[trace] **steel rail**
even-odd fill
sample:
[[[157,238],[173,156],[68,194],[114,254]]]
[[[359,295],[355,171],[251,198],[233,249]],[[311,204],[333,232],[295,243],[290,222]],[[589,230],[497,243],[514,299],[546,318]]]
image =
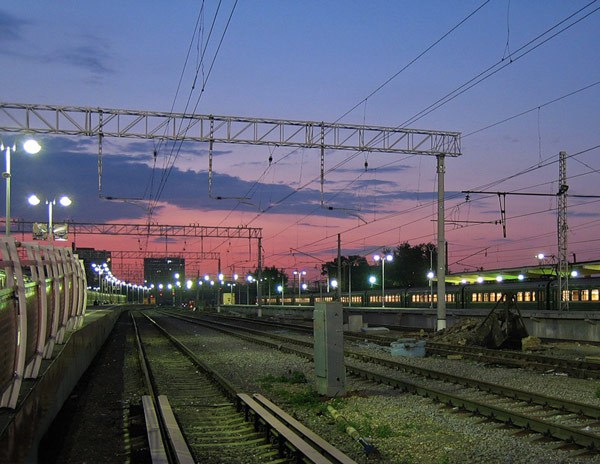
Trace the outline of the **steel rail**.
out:
[[[131,316],[134,329],[139,362],[144,378],[144,384],[149,393],[142,398],[148,441],[153,463],[194,464],[194,460],[172,411],[166,396],[157,394],[151,368],[133,312]]]
[[[345,355],[358,359],[364,362],[376,363],[385,367],[400,370],[431,379],[441,380],[518,400],[542,406],[547,406],[577,414],[581,414],[593,419],[600,419],[600,407],[547,396],[523,390],[491,383],[476,379],[468,378],[428,368],[423,368],[395,360],[386,359],[372,354],[367,354],[348,348],[344,348]],[[277,334],[269,334],[268,336],[277,340],[292,343],[311,348],[313,343],[307,341],[299,340]],[[266,333],[253,329],[243,329],[260,336]],[[237,327],[222,323],[235,329]],[[259,324],[266,324],[262,320]],[[243,322],[249,322],[245,318]]]
[[[311,442],[307,436],[300,433],[300,428],[294,426],[291,418],[278,408],[272,407],[266,408],[267,403],[240,392],[227,380],[204,362],[187,346],[175,337],[148,315],[143,315],[160,331],[187,357],[219,386],[225,395],[235,402],[238,410],[243,411],[247,419],[251,418],[255,423],[255,428],[264,430],[268,437],[277,437],[280,455],[292,453],[296,462],[302,462],[320,464],[351,464],[356,462],[338,450],[331,452],[331,446],[324,445],[324,440]]]
[[[404,380],[376,373],[354,366],[346,365],[347,371],[362,378],[386,384],[402,390],[439,401],[475,413],[564,441],[570,442],[588,449],[600,451],[600,435],[577,428],[551,422],[452,394]],[[468,383],[468,387],[477,388],[520,401],[534,402],[539,401],[539,405],[583,415],[596,420],[600,417],[600,408],[593,406],[540,395],[516,389],[510,388],[427,369],[419,368],[398,362],[353,352],[365,362],[377,362],[389,368],[400,369],[440,380],[451,379],[453,383]],[[266,345],[284,352],[295,354],[313,360],[313,354],[280,344],[280,340],[308,347],[313,345],[308,342],[293,339],[275,334],[268,334],[252,329],[236,327],[222,328],[228,324],[211,321],[203,321],[196,318],[184,318],[199,324],[206,325],[249,341]],[[277,343],[236,332],[240,330],[255,333],[262,337],[274,338]],[[345,354],[351,354],[352,350],[345,350]]]
[[[427,341],[426,346],[426,350],[431,353],[447,355],[450,354],[460,354],[473,359],[483,360],[491,362],[498,362],[507,363],[518,367],[529,366],[541,369],[548,369],[557,368],[576,377],[583,378],[600,378],[600,363],[593,362],[552,357],[530,353],[524,353],[513,351],[506,352],[479,347],[460,346],[439,342],[433,342]]]

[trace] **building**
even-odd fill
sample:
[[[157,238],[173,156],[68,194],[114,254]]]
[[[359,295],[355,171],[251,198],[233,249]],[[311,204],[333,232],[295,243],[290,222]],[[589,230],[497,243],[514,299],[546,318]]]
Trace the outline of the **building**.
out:
[[[101,265],[104,263],[108,264],[110,269],[111,259],[111,252],[104,250],[97,250],[93,248],[75,248],[74,253],[78,255],[79,259],[83,261],[86,275],[87,285],[91,287],[99,287],[99,276],[93,269],[91,264]]]
[[[183,282],[185,279],[185,259],[178,257],[164,257],[162,258],[144,258],[144,279],[147,285],[153,284],[156,286],[161,283],[166,286],[169,283],[174,283],[178,280]],[[176,278],[175,274],[179,274],[180,278]]]

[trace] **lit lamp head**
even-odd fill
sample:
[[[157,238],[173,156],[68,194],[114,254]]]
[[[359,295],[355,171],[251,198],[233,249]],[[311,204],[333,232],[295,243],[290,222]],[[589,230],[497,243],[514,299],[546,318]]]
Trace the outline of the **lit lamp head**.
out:
[[[30,154],[37,154],[41,150],[41,146],[36,140],[32,139],[28,139],[23,143],[23,147],[26,152]]]
[[[33,194],[28,197],[28,203],[33,206],[36,206],[40,204],[41,200],[34,194]]]

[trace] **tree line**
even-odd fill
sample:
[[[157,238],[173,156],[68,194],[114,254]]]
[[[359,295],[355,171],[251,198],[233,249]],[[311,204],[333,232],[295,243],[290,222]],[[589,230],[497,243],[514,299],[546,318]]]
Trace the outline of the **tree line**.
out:
[[[431,243],[423,243],[411,246],[407,241],[392,249],[385,249],[380,255],[384,256],[388,254],[392,255],[392,261],[385,261],[385,288],[401,288],[426,286],[430,283],[427,276],[430,271],[435,272],[437,265],[437,247]],[[381,261],[375,263],[372,256],[349,255],[340,257],[341,267],[341,292],[366,290],[372,288],[381,288],[382,268]],[[275,289],[279,284],[287,289],[289,280],[294,281],[296,276],[288,276],[285,271],[274,267],[265,267],[262,271],[262,277],[261,290],[264,296],[269,289]],[[321,274],[329,282],[337,278],[338,266],[338,257],[321,265]],[[369,280],[370,276],[374,276],[374,283]],[[256,278],[257,271],[253,274]]]

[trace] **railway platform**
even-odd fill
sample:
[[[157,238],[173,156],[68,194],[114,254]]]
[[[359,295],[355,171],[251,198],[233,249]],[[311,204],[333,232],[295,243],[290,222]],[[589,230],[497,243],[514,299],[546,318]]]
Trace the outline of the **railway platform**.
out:
[[[0,462],[12,463],[37,462],[38,446],[43,436],[69,395],[108,337],[121,313],[121,308],[107,308],[87,311],[80,327],[66,332],[62,343],[54,345],[52,357],[42,361],[37,377],[33,379],[24,379],[21,384],[15,408],[0,408]]]

